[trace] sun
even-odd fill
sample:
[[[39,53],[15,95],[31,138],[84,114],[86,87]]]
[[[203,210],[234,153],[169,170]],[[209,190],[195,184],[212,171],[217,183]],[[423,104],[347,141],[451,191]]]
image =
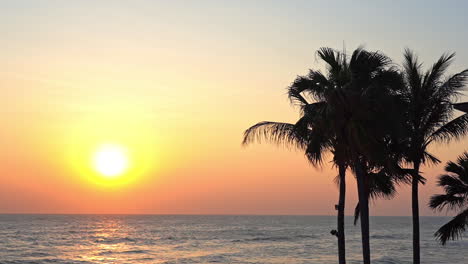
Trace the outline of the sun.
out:
[[[99,147],[94,154],[93,161],[94,169],[103,176],[110,178],[114,178],[119,176],[125,173],[128,168],[128,157],[125,148],[115,144],[106,144]]]

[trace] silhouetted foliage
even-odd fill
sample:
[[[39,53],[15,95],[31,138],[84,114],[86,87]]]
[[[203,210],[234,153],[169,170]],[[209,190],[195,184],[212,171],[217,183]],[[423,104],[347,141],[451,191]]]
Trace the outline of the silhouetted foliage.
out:
[[[329,48],[322,48],[317,51],[317,56],[325,63],[326,71],[309,70],[307,75],[297,77],[288,88],[287,94],[292,104],[300,108],[300,118],[294,124],[266,121],[258,123],[245,131],[243,144],[266,141],[283,146],[293,147],[302,150],[309,161],[313,166],[322,165],[325,153],[332,153],[334,163],[339,170],[339,174],[336,180],[340,187],[338,210],[338,229],[335,233],[338,237],[340,263],[344,263],[344,221],[345,173],[348,167],[354,172],[358,187],[359,202],[355,212],[355,221],[361,216],[361,229],[364,264],[370,263],[369,229],[369,199],[385,198],[390,199],[396,195],[396,186],[400,184],[412,184],[413,225],[413,247],[414,263],[419,263],[419,220],[418,185],[425,182],[419,171],[421,164],[440,163],[439,159],[427,151],[427,147],[433,142],[447,142],[453,139],[458,139],[468,133],[468,113],[453,118],[453,105],[468,80],[468,69],[445,79],[444,75],[455,54],[444,54],[426,73],[421,71],[422,65],[412,51],[407,49],[404,54],[405,60],[401,71],[387,56],[380,52],[370,52],[359,46],[349,57],[346,53]],[[434,199],[435,205],[439,200],[442,207],[456,205],[459,198],[440,196]],[[402,168],[402,164],[413,164],[411,169]]]
[[[435,234],[436,237],[444,246],[448,240],[455,240],[462,236],[468,225],[468,152],[464,152],[458,159],[456,163],[452,162],[448,162],[445,168],[447,174],[439,175],[438,186],[443,187],[445,194],[433,195],[428,205],[435,210],[457,210],[461,212],[453,218],[453,219],[441,227]]]
[[[430,69],[423,73],[421,69],[422,65],[418,60],[417,56],[410,50],[406,49],[404,53],[404,59],[403,70],[405,85],[402,95],[407,104],[406,113],[407,145],[405,157],[407,161],[413,164],[412,199],[413,229],[413,263],[420,263],[419,226],[419,204],[418,200],[419,170],[420,166],[425,163],[439,163],[438,159],[427,151],[428,146],[433,142],[437,141],[446,143],[453,139],[459,139],[468,132],[468,113],[453,119],[453,104],[466,84],[468,77],[468,70],[463,71],[446,79],[444,75],[449,66],[452,62],[455,54],[443,54],[438,61],[434,63]]]
[[[344,172],[348,166],[355,172],[359,184],[361,212],[364,212],[364,223],[360,223],[363,231],[363,243],[365,264],[370,262],[368,219],[368,198],[391,197],[395,192],[394,182],[407,180],[399,165],[403,156],[393,150],[401,137],[399,133],[404,130],[401,123],[403,111],[401,93],[403,82],[402,76],[392,64],[390,59],[380,52],[369,52],[360,47],[348,57],[346,53],[327,48],[318,49],[317,55],[326,65],[326,74],[312,69],[306,76],[298,76],[288,89],[288,96],[292,104],[298,106],[301,112],[301,118],[294,124],[289,124],[270,122],[261,122],[248,129],[244,135],[244,144],[267,140],[277,144],[297,147],[305,151],[305,155],[312,164],[317,165],[323,161],[324,153],[332,152],[334,164],[340,169],[339,182],[344,184]],[[344,214],[344,187],[340,186],[339,216]],[[344,220],[339,218],[339,228]],[[359,173],[357,167],[362,168],[363,173]],[[338,229],[338,237],[343,233]],[[388,109],[397,109],[389,112]],[[342,242],[344,247],[344,236]]]
[[[340,87],[340,83],[346,74],[348,75],[345,56],[335,52],[328,48],[322,48],[317,52],[318,56],[328,64],[327,74],[325,75],[318,71],[310,70],[308,76],[299,76],[288,88],[288,96],[292,104],[299,106],[301,114],[300,118],[295,124],[291,124],[274,122],[260,122],[245,131],[243,143],[245,145],[256,141],[260,142],[267,141],[284,146],[291,146],[303,150],[309,162],[315,166],[321,165],[325,153],[330,152],[334,154],[334,161],[339,170],[340,183],[339,202],[337,207],[338,213],[338,230],[334,234],[338,237],[339,257],[340,263],[345,263],[345,236],[344,232],[345,184],[345,173],[347,166],[347,160],[343,151],[343,143],[338,140],[334,132],[328,126],[327,114],[331,103],[327,101],[329,97],[327,95]]]

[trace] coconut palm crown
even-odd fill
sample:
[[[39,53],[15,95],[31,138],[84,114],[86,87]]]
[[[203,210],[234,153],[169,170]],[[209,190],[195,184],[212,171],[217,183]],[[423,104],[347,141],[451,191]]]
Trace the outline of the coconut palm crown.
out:
[[[446,174],[439,176],[438,185],[444,189],[445,194],[440,194],[432,196],[430,201],[429,206],[435,210],[455,210],[459,212],[455,217],[439,229],[435,234],[436,237],[444,246],[448,240],[455,240],[462,236],[463,233],[468,226],[468,152],[465,152],[460,156],[456,162],[448,162],[445,168]]]

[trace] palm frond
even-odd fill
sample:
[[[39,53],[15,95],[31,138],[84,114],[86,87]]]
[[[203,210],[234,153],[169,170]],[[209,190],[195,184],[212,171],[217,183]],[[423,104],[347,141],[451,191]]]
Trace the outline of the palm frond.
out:
[[[451,98],[459,96],[461,91],[466,87],[468,80],[468,69],[456,74],[449,78],[446,82],[441,85],[437,91],[437,95],[443,98],[451,99]]]
[[[449,195],[466,195],[468,198],[468,185],[463,182],[458,176],[450,175],[445,174],[447,175],[441,175],[439,178],[438,182],[438,186],[443,187],[445,192]]]
[[[441,162],[439,159],[430,153],[426,151],[424,151],[423,156],[422,162],[425,163],[433,164],[437,164]]]
[[[443,102],[445,99],[432,95],[428,95],[426,99],[424,96],[418,99],[425,102],[419,104],[421,112],[418,113],[419,117],[418,118],[420,124],[417,129],[426,139],[426,143],[431,143],[431,136],[437,129],[446,124],[450,121],[453,112],[453,108],[451,104]]]
[[[404,61],[403,66],[406,77],[409,87],[412,87],[415,91],[419,90],[422,84],[421,75],[421,71],[422,63],[419,62],[417,57],[415,53],[411,50],[407,48],[406,48],[404,52]]]
[[[306,77],[300,76],[298,76],[294,81],[287,89],[287,94],[289,99],[293,104],[306,105],[309,103],[306,99],[302,94],[302,93],[312,85],[311,80]]]
[[[314,165],[318,165],[322,163],[325,153],[333,149],[333,144],[330,140],[329,135],[322,133],[325,132],[319,129],[315,129],[310,133],[309,133],[306,150],[305,149],[305,154],[310,163]]]
[[[467,187],[468,185],[468,152],[465,151],[464,153],[457,158],[457,163],[449,162],[447,165],[445,169],[447,172],[451,172],[455,174]],[[467,194],[468,196],[468,191]]]
[[[401,75],[397,70],[392,68],[393,69],[380,70],[376,72],[373,81],[372,85],[370,87],[379,92],[379,95],[385,95],[386,90],[390,91],[394,92],[395,91],[399,91],[403,88],[404,82],[403,84],[403,79]],[[387,88],[385,91],[383,88],[382,90],[383,87]]]
[[[382,198],[387,199],[392,199],[397,193],[395,186],[395,183],[392,177],[381,170],[381,171],[374,173],[369,173],[369,197],[372,199]]]
[[[341,52],[335,50],[331,48],[326,47],[322,47],[317,51],[317,55],[328,65],[328,71],[330,74],[330,76],[335,76],[339,75],[342,70],[342,62],[343,60]]]
[[[456,163],[452,162],[448,162],[444,170],[452,174],[446,174],[439,176],[438,185],[444,188],[445,194],[436,195],[432,196],[429,205],[433,210],[441,210],[445,208],[448,210],[452,210],[458,208],[464,210],[443,226],[433,235],[444,245],[449,240],[454,240],[459,238],[465,230],[468,223],[468,208],[464,207],[468,204],[468,152],[465,152],[459,156]]]
[[[265,141],[284,146],[292,146],[296,147],[300,149],[304,149],[307,144],[307,135],[297,133],[297,131],[294,124],[277,122],[263,121],[249,128],[244,132],[244,136],[242,144],[247,145],[252,143],[256,141],[260,143]]]
[[[355,208],[354,213],[354,219],[353,224],[356,225],[358,220],[359,220],[360,214],[360,209],[359,202],[358,202]]]
[[[388,173],[388,176],[392,179],[395,184],[411,184],[413,176],[414,170],[412,169],[398,167],[397,169],[390,173]],[[418,176],[420,184],[425,184],[426,182],[426,178],[419,174]]]
[[[373,71],[383,69],[383,67],[390,65],[392,61],[391,60],[390,58],[383,53],[379,51],[374,51],[376,52],[370,52],[367,59],[368,59],[367,63],[366,63],[371,71]]]
[[[314,103],[308,104],[302,107],[302,114],[303,114],[301,118],[307,118],[307,119],[310,124],[320,122],[318,121],[322,120],[327,117],[325,116],[328,105],[326,102],[322,101]]]
[[[453,61],[455,54],[456,53],[444,53],[439,59],[426,73],[424,76],[423,82],[423,86],[434,87],[438,86],[440,80],[447,69]]]
[[[367,86],[367,82],[374,77],[375,73],[383,69],[391,63],[391,60],[387,56],[380,52],[370,52],[362,49],[360,50],[356,50],[353,54],[350,61],[350,70],[352,74],[354,80],[354,84],[356,88],[363,86]]]
[[[460,160],[463,156],[464,155],[460,156],[458,161],[457,162],[457,163],[451,161],[447,162],[447,163],[444,169],[447,172],[452,173],[456,175],[461,175],[466,173],[465,170],[466,169],[462,166],[460,166],[460,163],[464,161],[462,160]],[[449,175],[448,175],[448,176],[452,177]]]
[[[464,136],[468,134],[468,114],[464,114],[454,119],[438,128],[435,132],[430,135],[428,142],[433,141],[438,141],[447,142],[453,139],[457,140]]]
[[[468,208],[467,208],[459,214],[454,217],[451,221],[444,225],[434,234],[437,240],[439,240],[442,245],[445,245],[448,240],[455,240],[462,236],[468,225]]]
[[[464,203],[466,198],[464,197],[452,195],[442,194],[438,194],[440,195],[433,195],[430,200],[429,203],[429,207],[435,210],[441,211],[445,209],[450,210],[461,207]]]
[[[298,76],[295,80],[287,89],[288,97],[293,104],[299,104],[300,106],[304,106],[310,103],[307,97],[308,95],[312,97],[315,101],[321,101],[325,99],[327,91],[329,90],[331,84],[327,78],[319,71],[309,70],[308,76]]]

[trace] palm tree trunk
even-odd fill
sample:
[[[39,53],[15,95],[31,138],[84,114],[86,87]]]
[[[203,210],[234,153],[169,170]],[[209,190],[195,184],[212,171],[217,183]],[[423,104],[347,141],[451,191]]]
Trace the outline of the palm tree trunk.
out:
[[[345,237],[344,214],[345,204],[346,184],[345,180],[346,172],[346,165],[339,165],[339,180],[340,178],[339,195],[338,214],[337,218],[338,242],[339,264],[346,264],[345,249]]]
[[[412,203],[413,237],[413,264],[420,264],[420,240],[419,219],[419,209],[418,194],[419,178],[419,174],[420,162],[414,162],[414,168],[412,180]]]
[[[357,161],[355,165],[356,174],[357,180],[359,201],[360,211],[361,221],[360,219],[361,227],[362,248],[363,256],[363,264],[370,264],[370,250],[369,227],[369,217],[368,194],[368,188],[366,182],[366,178],[365,171],[361,162]]]

